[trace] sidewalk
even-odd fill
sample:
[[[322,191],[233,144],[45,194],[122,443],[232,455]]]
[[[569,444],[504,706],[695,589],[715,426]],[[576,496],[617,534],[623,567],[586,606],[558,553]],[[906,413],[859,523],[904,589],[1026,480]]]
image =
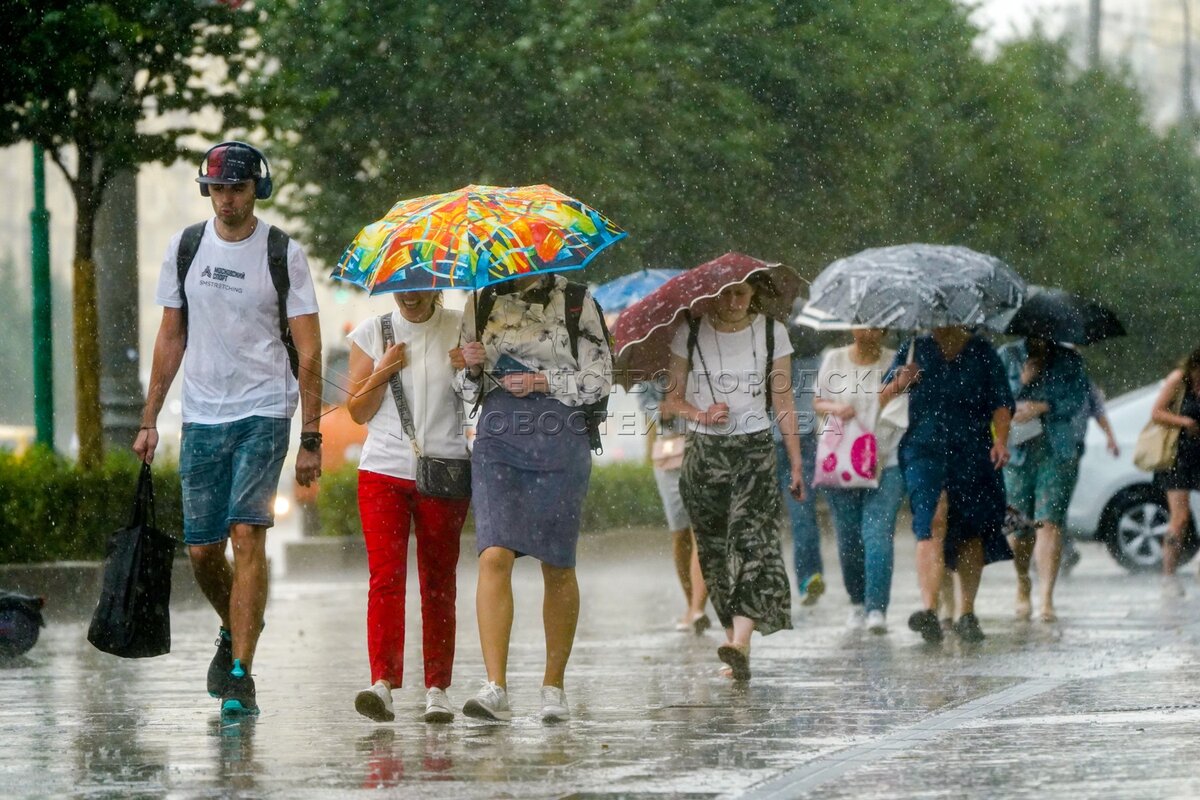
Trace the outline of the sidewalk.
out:
[[[794,607],[796,630],[754,640],[754,682],[740,690],[716,675],[716,634],[698,638],[671,630],[680,605],[665,533],[639,532],[585,536],[578,561],[584,608],[567,684],[574,717],[566,726],[546,727],[535,719],[543,658],[540,575],[534,562],[518,561],[515,590],[517,607],[509,681],[515,718],[511,726],[489,726],[459,717],[448,727],[421,723],[422,685],[413,572],[405,689],[396,693],[397,722],[378,726],[353,713],[353,695],[368,682],[365,648],[365,572],[323,582],[275,580],[255,671],[263,715],[243,724],[223,725],[203,683],[216,626],[212,613],[194,601],[174,611],[174,653],[158,659],[126,662],[97,652],[84,641],[85,619],[52,625],[29,656],[0,670],[0,797],[247,797],[328,798],[360,795],[433,798],[800,797],[1031,797],[1160,798],[1200,796],[1200,715],[1195,674],[1200,648],[1200,587],[1188,567],[1189,598],[1170,610],[1159,599],[1157,577],[1125,575],[1098,546],[1083,547],[1084,563],[1059,589],[1059,624],[1013,623],[1011,565],[988,568],[978,609],[989,639],[974,649],[954,641],[929,649],[903,623],[917,604],[910,533],[898,534],[896,580],[888,635],[848,634],[841,628],[847,609],[831,547],[825,553],[830,590],[814,609]],[[450,699],[460,708],[483,676],[473,612],[475,571],[472,543],[465,539],[459,586],[458,660]]]

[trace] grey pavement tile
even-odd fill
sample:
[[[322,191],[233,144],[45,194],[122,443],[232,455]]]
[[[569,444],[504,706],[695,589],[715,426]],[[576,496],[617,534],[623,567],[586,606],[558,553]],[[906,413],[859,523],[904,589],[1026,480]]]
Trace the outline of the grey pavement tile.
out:
[[[567,686],[575,716],[569,724],[547,728],[535,719],[543,658],[540,579],[535,565],[519,562],[515,582],[517,613],[509,680],[516,718],[510,727],[457,719],[448,727],[420,723],[422,690],[415,580],[409,594],[406,688],[396,692],[397,723],[378,726],[355,715],[351,699],[368,681],[365,650],[365,574],[318,581],[275,580],[256,670],[263,716],[241,724],[224,724],[202,686],[216,625],[210,610],[187,602],[173,609],[174,651],[161,659],[122,662],[86,645],[83,619],[54,623],[30,655],[0,668],[0,797],[272,797],[419,796],[423,798],[694,797],[736,796],[792,777],[807,780],[805,792],[817,797],[1041,797],[1049,787],[1070,797],[1194,797],[1200,712],[1190,688],[1200,646],[1192,598],[1176,609],[1161,607],[1153,577],[1124,575],[1098,547],[1085,548],[1085,562],[1059,592],[1061,623],[1052,626],[1013,622],[1011,566],[1001,564],[986,571],[979,612],[989,638],[980,646],[925,647],[903,624],[916,602],[911,542],[901,533],[889,634],[847,634],[841,627],[846,608],[831,547],[825,552],[830,591],[815,608],[795,608],[796,630],[754,641],[754,682],[740,689],[715,676],[717,637],[674,633],[671,618],[681,610],[665,537],[642,533],[584,537],[579,563],[584,608]],[[464,551],[459,580],[457,653],[452,703],[461,707],[483,674],[473,618],[474,559]],[[823,782],[818,772],[838,763],[842,772]]]

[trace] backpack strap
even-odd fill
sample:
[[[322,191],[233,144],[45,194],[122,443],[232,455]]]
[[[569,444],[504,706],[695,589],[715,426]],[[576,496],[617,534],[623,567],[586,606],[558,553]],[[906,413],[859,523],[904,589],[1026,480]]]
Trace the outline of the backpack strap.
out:
[[[268,233],[268,266],[272,282],[276,292],[279,318],[280,337],[284,344],[288,355],[289,364],[294,377],[299,377],[299,358],[289,325],[287,311],[287,297],[290,290],[290,276],[288,270],[288,249],[290,240],[287,234],[274,226],[270,226]]]
[[[182,302],[181,308],[184,328],[184,346],[186,346],[188,323],[188,304],[185,286],[185,280],[191,265],[195,258],[208,222],[200,222],[186,227],[182,233],[177,252],[176,264],[178,291]]]
[[[775,320],[764,314],[763,316],[766,326],[765,332],[766,346],[766,365],[765,374],[766,378],[765,399],[765,407],[769,420],[772,409],[772,368],[774,359],[775,341]]]
[[[578,348],[578,340],[581,335],[598,344],[602,344],[595,337],[585,331],[581,331],[580,320],[588,287],[581,283],[568,281],[564,290],[565,324],[568,334],[571,353],[577,364],[579,363]],[[605,322],[603,310],[597,300],[591,298],[598,315],[604,340],[608,343],[611,354],[612,344],[612,338]]]

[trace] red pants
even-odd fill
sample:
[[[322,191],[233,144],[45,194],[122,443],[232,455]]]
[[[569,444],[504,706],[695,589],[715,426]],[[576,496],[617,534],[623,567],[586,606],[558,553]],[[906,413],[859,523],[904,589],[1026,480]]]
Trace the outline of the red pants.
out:
[[[402,686],[405,631],[405,600],[409,530],[415,531],[421,600],[425,687],[447,688],[451,683],[456,631],[456,572],[462,528],[470,501],[426,497],[417,493],[414,482],[367,471],[358,471],[358,501],[370,572],[368,600],[367,635],[372,681],[385,680],[395,687]]]

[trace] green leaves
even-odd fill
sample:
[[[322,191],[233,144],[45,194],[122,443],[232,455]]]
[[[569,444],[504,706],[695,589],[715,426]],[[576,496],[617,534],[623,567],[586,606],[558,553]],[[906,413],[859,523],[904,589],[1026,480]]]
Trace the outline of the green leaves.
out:
[[[1005,258],[1031,280],[1087,291],[1135,319],[1164,287],[1187,281],[1200,226],[1200,164],[1181,137],[1162,138],[1145,123],[1138,95],[1120,74],[1080,72],[1061,45],[1037,37],[1006,47],[993,62],[980,57],[966,9],[952,0],[802,2],[691,0],[685,4],[639,0],[535,0],[466,4],[370,0],[260,0],[262,44],[271,69],[257,73],[251,88],[281,165],[286,209],[307,226],[313,255],[331,265],[358,230],[400,198],[449,189],[471,182],[513,184],[548,182],[595,205],[628,230],[631,237],[589,267],[589,279],[601,280],[641,266],[691,266],[733,248],[784,261],[810,279],[830,260],[866,247],[918,240],[964,244]],[[1154,330],[1157,351],[1181,349],[1187,322],[1171,318]],[[1143,358],[1120,382],[1140,381],[1159,369],[1159,360]]]

